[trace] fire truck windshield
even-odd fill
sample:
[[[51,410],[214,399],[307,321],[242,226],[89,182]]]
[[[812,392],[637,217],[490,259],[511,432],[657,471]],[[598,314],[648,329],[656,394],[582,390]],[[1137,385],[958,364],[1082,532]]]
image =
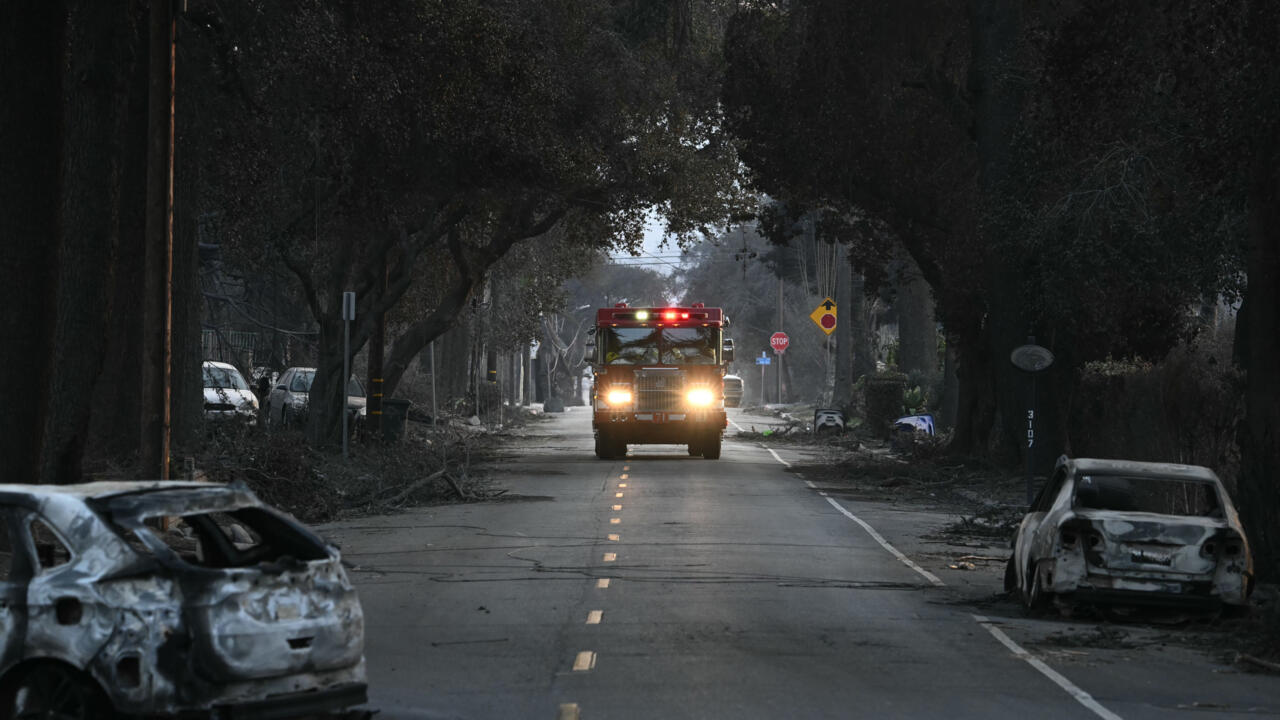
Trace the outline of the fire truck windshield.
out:
[[[713,365],[718,363],[719,329],[710,327],[661,328],[629,328],[607,327],[601,329],[600,342],[603,348],[605,365],[637,365],[652,364],[675,365]]]

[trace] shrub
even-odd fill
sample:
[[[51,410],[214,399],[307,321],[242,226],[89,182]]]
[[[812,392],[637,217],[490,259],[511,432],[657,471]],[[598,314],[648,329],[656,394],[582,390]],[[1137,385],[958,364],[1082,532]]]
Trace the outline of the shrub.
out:
[[[1109,360],[1085,365],[1068,420],[1073,454],[1204,465],[1213,468],[1233,491],[1238,464],[1234,430],[1243,410],[1242,375],[1209,346],[1182,346],[1174,349],[1160,363]]]

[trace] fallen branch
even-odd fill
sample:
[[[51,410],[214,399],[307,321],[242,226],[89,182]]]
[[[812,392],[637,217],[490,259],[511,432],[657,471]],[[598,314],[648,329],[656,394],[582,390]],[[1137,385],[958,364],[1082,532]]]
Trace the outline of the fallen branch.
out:
[[[408,485],[406,488],[392,497],[381,501],[377,504],[387,506],[394,505],[407,497],[414,492],[430,482],[445,474],[445,470],[441,469]]]
[[[1280,672],[1280,663],[1271,662],[1245,653],[1238,653],[1236,659],[1237,663],[1243,662],[1275,672]]]
[[[470,495],[464,491],[452,475],[445,473],[444,477],[459,496],[461,499],[468,500],[472,499]]]

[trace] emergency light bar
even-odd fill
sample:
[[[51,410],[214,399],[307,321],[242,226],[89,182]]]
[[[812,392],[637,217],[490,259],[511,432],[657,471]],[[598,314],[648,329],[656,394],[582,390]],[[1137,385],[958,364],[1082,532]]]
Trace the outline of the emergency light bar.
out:
[[[622,303],[612,308],[600,308],[597,313],[597,323],[601,325],[621,325],[676,324],[685,323],[703,325],[720,325],[723,321],[722,309],[718,308],[707,308],[698,303],[691,307],[631,308]]]

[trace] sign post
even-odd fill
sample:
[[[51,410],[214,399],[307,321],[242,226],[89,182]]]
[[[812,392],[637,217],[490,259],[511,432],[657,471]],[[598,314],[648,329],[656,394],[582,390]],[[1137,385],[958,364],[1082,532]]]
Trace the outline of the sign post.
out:
[[[342,397],[342,410],[343,428],[342,453],[345,460],[348,456],[350,413],[347,409],[346,390],[350,374],[350,326],[355,317],[355,301],[356,297],[354,292],[343,292],[342,317],[344,324],[344,334],[343,375],[341,379]]]
[[[1036,375],[1051,366],[1054,360],[1052,352],[1046,348],[1035,344],[1035,336],[1028,336],[1028,343],[1014,349],[1010,356],[1011,363],[1028,374],[1030,390],[1026,415],[1027,426],[1026,463],[1026,488],[1028,507],[1032,504],[1034,498],[1032,474],[1033,470],[1033,451],[1035,440],[1034,426],[1036,393]]]
[[[780,405],[782,401],[782,355],[786,350],[789,344],[789,337],[783,332],[779,331],[774,333],[770,338],[770,344],[776,355],[780,356],[777,370],[775,374],[776,378],[776,395],[777,401]]]
[[[766,384],[765,375],[766,367],[772,362],[765,351],[761,351],[760,357],[756,358],[756,364],[760,366],[761,375],[760,394],[760,404],[765,405],[765,390]]]

